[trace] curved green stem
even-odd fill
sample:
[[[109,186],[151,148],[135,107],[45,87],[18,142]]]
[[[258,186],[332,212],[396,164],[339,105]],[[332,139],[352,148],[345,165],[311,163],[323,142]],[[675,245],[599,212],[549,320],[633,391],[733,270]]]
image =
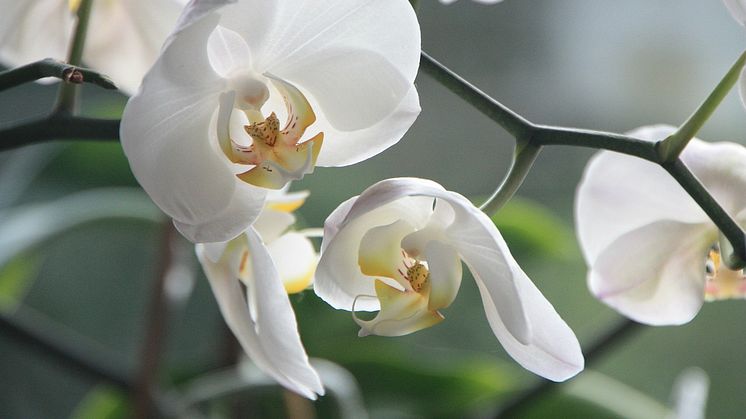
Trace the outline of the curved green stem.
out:
[[[81,0],[77,10],[77,21],[70,47],[67,61],[69,65],[77,66],[81,64],[82,59],[93,0]],[[57,103],[55,107],[55,112],[61,113],[74,114],[77,110],[77,99],[79,90],[76,84],[64,83],[60,87]]]
[[[539,125],[531,138],[531,142],[538,145],[566,145],[608,150],[614,151],[644,159],[656,163],[660,163],[660,157],[657,152],[654,142],[634,138],[626,135],[606,132],[562,127]]]
[[[699,107],[676,132],[669,137],[659,143],[659,152],[665,162],[675,160],[681,153],[689,142],[697,133],[718,107],[737,82],[746,62],[746,52],[743,52],[716,87]]]
[[[422,51],[420,69],[438,81],[448,89],[509,132],[516,140],[523,141],[529,137],[533,129],[533,124],[501,103],[489,96],[449,69]]]
[[[77,84],[84,83],[90,83],[95,84],[106,89],[117,89],[116,85],[106,76],[92,70],[78,67],[71,65],[49,58],[18,67],[0,73],[0,91],[6,90],[19,85],[47,77],[54,77],[63,80],[64,82]]]
[[[490,216],[495,214],[499,209],[509,201],[518,189],[525,179],[537,157],[542,147],[531,144],[526,145],[516,147],[513,158],[512,164],[507,176],[493,194],[480,207],[481,210]]]
[[[120,120],[112,120],[77,117],[62,113],[56,113],[47,117],[8,126],[0,126],[0,151],[45,141],[64,140],[72,140],[119,141]]]
[[[641,158],[659,165],[668,171],[714,222],[732,245],[733,252],[724,256],[724,261],[730,269],[742,268],[746,263],[746,233],[718,203],[699,181],[677,157],[691,138],[709,117],[738,79],[741,70],[746,63],[746,53],[742,54],[723,79],[698,109],[675,134],[665,140],[656,142],[643,140],[620,134],[562,127],[535,125],[487,95],[423,52],[421,68],[453,92],[508,131],[516,139],[518,151],[531,146],[538,152],[541,146],[552,145],[568,145],[610,150]],[[485,212],[492,214],[512,196],[523,181],[533,162],[530,154],[522,157],[518,152],[510,171],[500,186],[482,207]]]

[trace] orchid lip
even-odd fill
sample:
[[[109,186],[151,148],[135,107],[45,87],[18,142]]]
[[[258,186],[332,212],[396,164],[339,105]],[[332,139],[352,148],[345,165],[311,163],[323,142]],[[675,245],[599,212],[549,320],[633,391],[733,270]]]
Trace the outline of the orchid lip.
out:
[[[234,89],[220,95],[217,122],[217,137],[220,148],[231,163],[252,166],[247,170],[236,175],[240,180],[256,186],[273,189],[280,189],[290,181],[302,179],[307,174],[312,173],[323,142],[323,131],[308,140],[302,141],[306,129],[316,121],[316,117],[310,104],[303,94],[293,85],[273,76],[267,76],[276,89],[283,97],[287,112],[287,119],[282,130],[277,115],[273,111],[265,119],[260,110],[269,97],[269,90],[267,85],[254,76],[242,73],[229,79],[228,86]],[[250,124],[244,125],[245,132],[251,139],[251,145],[238,144],[231,136],[230,127],[232,113],[237,110],[243,112]]]

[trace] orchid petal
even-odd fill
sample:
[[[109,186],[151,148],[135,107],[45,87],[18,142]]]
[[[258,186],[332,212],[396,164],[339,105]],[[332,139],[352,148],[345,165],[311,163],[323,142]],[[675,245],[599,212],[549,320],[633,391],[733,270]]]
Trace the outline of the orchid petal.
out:
[[[513,279],[518,287],[525,313],[532,332],[530,341],[526,343],[520,342],[513,333],[508,330],[501,315],[484,282],[477,282],[488,319],[493,331],[508,354],[526,369],[553,381],[563,381],[579,373],[584,367],[584,360],[580,346],[573,332],[537,288],[521,270]]]
[[[270,208],[265,208],[252,225],[261,236],[266,243],[270,243],[278,238],[291,226],[295,223],[295,216],[290,213],[276,211]]]
[[[222,27],[217,27],[209,36],[207,47],[209,60],[215,72],[225,78],[229,76],[235,70],[249,67],[251,63],[251,53],[248,46],[242,37],[233,31]]]
[[[438,241],[429,241],[425,247],[424,252],[424,258],[428,264],[430,287],[428,309],[432,311],[448,307],[454,300],[460,287],[462,276],[462,269],[460,257],[453,247]]]
[[[359,248],[359,259],[360,271],[365,275],[379,277],[381,276],[389,278],[399,279],[405,282],[401,276],[401,274],[397,275],[397,267],[401,268],[402,264],[403,256],[401,252],[401,243],[403,238],[414,230],[412,226],[404,220],[398,220],[391,224],[375,227],[368,230],[362,238]]]
[[[304,60],[303,66],[287,69],[275,69],[276,74],[301,86],[312,95],[332,127],[341,131],[352,131],[368,127],[381,121],[390,114],[392,109],[396,109],[412,86],[412,81],[401,74],[398,68],[391,64],[385,55],[361,49],[357,46],[348,48],[328,49]],[[361,106],[365,106],[365,112],[360,111]]]
[[[320,166],[344,166],[356,163],[369,158],[378,154],[395,144],[401,139],[414,122],[421,111],[418,94],[416,89],[413,85],[394,111],[378,123],[367,128],[354,131],[340,131],[331,126],[323,112],[319,110],[319,119],[314,127],[325,133],[325,141],[326,145],[320,152],[317,163]],[[309,100],[314,107],[315,100],[310,94]]]
[[[230,167],[222,154],[216,151],[215,130],[211,130],[213,118],[218,106],[218,96],[223,83],[210,64],[207,56],[206,41],[218,22],[215,14],[203,15],[201,19],[190,19],[188,11],[181,21],[187,22],[176,29],[177,36],[171,38],[158,61],[145,78],[141,92],[130,100],[125,110],[121,129],[122,145],[135,175],[142,186],[159,207],[175,220],[177,226],[192,240],[216,242],[229,240],[248,226],[259,213],[265,192],[256,188],[245,187],[233,175]],[[190,61],[190,68],[184,68],[180,63],[186,60]],[[194,48],[201,43],[205,48]]]
[[[268,5],[263,0],[241,2],[224,10],[221,24],[239,33],[248,43],[253,55],[258,60],[253,67],[260,73],[269,73],[303,87],[314,93],[327,117],[333,125],[346,130],[363,128],[380,120],[390,112],[351,112],[346,106],[350,91],[379,104],[387,103],[388,109],[394,109],[408,91],[417,73],[419,55],[411,53],[420,49],[419,25],[411,6],[400,0],[331,0],[320,6],[318,2],[307,0],[289,0]],[[373,70],[355,67],[355,60],[373,65]],[[353,52],[359,59],[341,58],[341,51]],[[330,84],[332,72],[339,77],[336,83]],[[317,67],[325,71],[308,71]]]
[[[741,25],[746,26],[746,0],[723,0],[726,6],[732,15]]]
[[[659,220],[669,219],[687,223],[707,222],[708,217],[671,177],[658,165],[638,158],[607,151],[602,151],[593,157],[587,167],[576,194],[576,223],[578,234],[586,260],[592,263],[605,248],[618,237],[632,230]],[[674,127],[660,126],[640,128],[628,134],[633,137],[654,141],[661,140],[675,131]]]
[[[317,374],[310,365],[297,332],[297,326],[289,300],[267,250],[256,232],[249,228],[245,236],[251,253],[252,278],[247,285],[247,299],[243,298],[239,284],[225,264],[214,264],[207,259],[201,246],[197,245],[197,253],[202,263],[225,320],[247,353],[261,369],[284,386],[310,399],[315,399],[317,394],[323,395],[324,391]]]
[[[714,229],[701,225],[688,225],[672,221],[658,221],[632,231],[616,239],[599,255],[588,276],[589,286],[592,292],[607,304],[634,320],[653,325],[670,325],[687,323],[697,314],[704,300],[705,274],[705,265],[707,250],[717,237]]]
[[[214,242],[231,239],[237,236],[251,224],[251,220],[261,215],[265,193],[265,191],[250,185],[238,183],[231,201],[226,209],[213,218],[197,224],[190,224],[174,220],[174,225],[183,236],[192,242],[199,243]]]
[[[709,143],[695,139],[687,145],[680,158],[692,172],[702,183],[715,200],[730,214],[735,215],[746,207],[746,194],[740,192],[746,190],[746,148],[739,144],[726,142]],[[681,189],[682,194],[686,193]]]
[[[310,240],[301,234],[294,232],[289,232],[270,242],[267,246],[270,255],[276,267],[280,277],[288,294],[298,293],[306,289],[313,281],[315,269],[318,260],[318,256]]]
[[[405,292],[392,287],[381,281],[375,281],[375,288],[376,294],[382,308],[374,319],[368,321],[362,320],[356,316],[352,317],[360,327],[359,336],[377,335],[382,336],[402,336],[434,325],[442,321],[443,317],[440,313],[428,310],[427,299],[417,292],[409,291]]]

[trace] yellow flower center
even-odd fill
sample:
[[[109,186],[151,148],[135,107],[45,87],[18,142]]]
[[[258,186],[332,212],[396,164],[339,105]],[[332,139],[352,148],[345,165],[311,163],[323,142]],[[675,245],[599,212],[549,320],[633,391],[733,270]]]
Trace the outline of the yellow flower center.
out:
[[[252,185],[273,189],[280,189],[290,181],[301,179],[305,174],[312,173],[323,142],[323,133],[319,133],[309,140],[301,141],[306,129],[315,122],[316,118],[310,104],[302,93],[291,84],[275,78],[270,79],[284,99],[288,116],[284,128],[280,129],[280,120],[274,112],[264,118],[260,110],[269,97],[269,91],[264,83],[252,78],[241,76],[231,82],[231,86],[235,89],[230,95],[224,94],[221,98],[220,108],[218,116],[218,141],[223,152],[232,163],[254,166],[236,177]],[[232,140],[230,132],[230,116],[235,108],[244,112],[250,123],[243,128],[253,142],[249,145],[244,145]]]
[[[80,5],[81,0],[68,0],[68,5],[69,9],[71,12],[76,13]]]
[[[734,271],[729,269],[721,263],[720,253],[718,248],[714,248],[709,251],[706,267],[705,301],[713,301],[729,299],[746,299],[746,281],[743,270]]]
[[[408,271],[404,274],[400,271],[399,271],[402,275],[409,283],[414,291],[420,293],[423,289],[428,283],[430,274],[428,269],[425,265],[418,261],[415,261],[414,265],[410,266],[407,266],[407,262],[405,260],[404,264]]]

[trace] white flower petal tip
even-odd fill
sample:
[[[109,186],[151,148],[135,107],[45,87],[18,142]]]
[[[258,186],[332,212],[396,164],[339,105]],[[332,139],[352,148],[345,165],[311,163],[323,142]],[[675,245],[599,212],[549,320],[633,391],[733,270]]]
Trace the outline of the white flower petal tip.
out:
[[[352,164],[370,157],[398,142],[419,114],[419,101],[414,82],[419,63],[420,45],[419,25],[410,4],[403,0],[333,0],[322,5],[299,0],[260,1],[256,0],[220,1],[194,1],[189,3],[137,94],[128,103],[123,116],[121,132],[122,144],[134,174],[148,194],[190,240],[197,242],[216,242],[229,240],[253,222],[261,209],[267,189],[276,190],[313,172],[315,165],[336,166]]]
[[[317,373],[310,364],[300,339],[294,314],[279,272],[268,249],[257,232],[252,228],[242,235],[223,246],[223,252],[217,262],[212,261],[208,253],[215,250],[198,243],[196,251],[214,293],[224,319],[247,354],[260,369],[286,388],[312,400],[324,394],[324,389]],[[240,285],[242,281],[246,287],[245,298]]]
[[[735,20],[742,25],[746,27],[746,0],[723,0],[727,8]]]
[[[340,206],[326,219],[321,258],[317,269],[314,290],[325,301],[336,308],[351,310],[356,323],[361,326],[360,335],[400,336],[437,324],[445,318],[439,311],[451,305],[460,286],[462,261],[469,267],[478,285],[486,315],[493,332],[509,354],[524,367],[540,375],[558,381],[568,378],[584,368],[579,344],[573,333],[516,263],[492,221],[464,197],[428,180],[409,178],[383,180]],[[355,311],[379,311],[371,320],[362,320]]]
[[[227,323],[249,356],[257,366],[285,387],[311,399],[324,394],[324,390],[315,371],[311,368],[299,337],[295,318],[287,294],[306,290],[312,282],[318,256],[312,244],[306,236],[289,229],[296,220],[291,212],[302,205],[309,193],[305,192],[288,193],[286,189],[270,192],[264,208],[253,225],[233,240],[226,242],[197,244],[196,251]],[[246,299],[242,294],[240,282],[246,286]]]
[[[145,74],[157,59],[161,47],[174,26],[186,0],[130,0],[124,1],[97,2],[91,12],[88,32],[96,36],[88,36],[82,64],[110,77],[121,90],[128,94],[135,94]],[[75,13],[79,5],[80,0],[2,0],[0,6],[3,11],[0,20],[0,62],[8,66],[15,67],[46,58],[65,60],[76,20]]]
[[[611,152],[601,152],[590,160],[576,194],[576,223],[580,244],[589,269],[588,282],[591,292],[606,304],[633,320],[650,325],[679,325],[691,321],[699,311],[704,302],[725,299],[743,299],[746,293],[743,271],[731,271],[720,265],[717,227],[675,181],[662,169],[653,163]],[[746,221],[746,199],[742,192],[746,187],[746,147],[731,143],[707,143],[694,138],[680,156],[683,161],[727,212],[740,222]],[[662,140],[676,129],[665,126],[649,126],[632,131],[629,135],[652,141]]]

